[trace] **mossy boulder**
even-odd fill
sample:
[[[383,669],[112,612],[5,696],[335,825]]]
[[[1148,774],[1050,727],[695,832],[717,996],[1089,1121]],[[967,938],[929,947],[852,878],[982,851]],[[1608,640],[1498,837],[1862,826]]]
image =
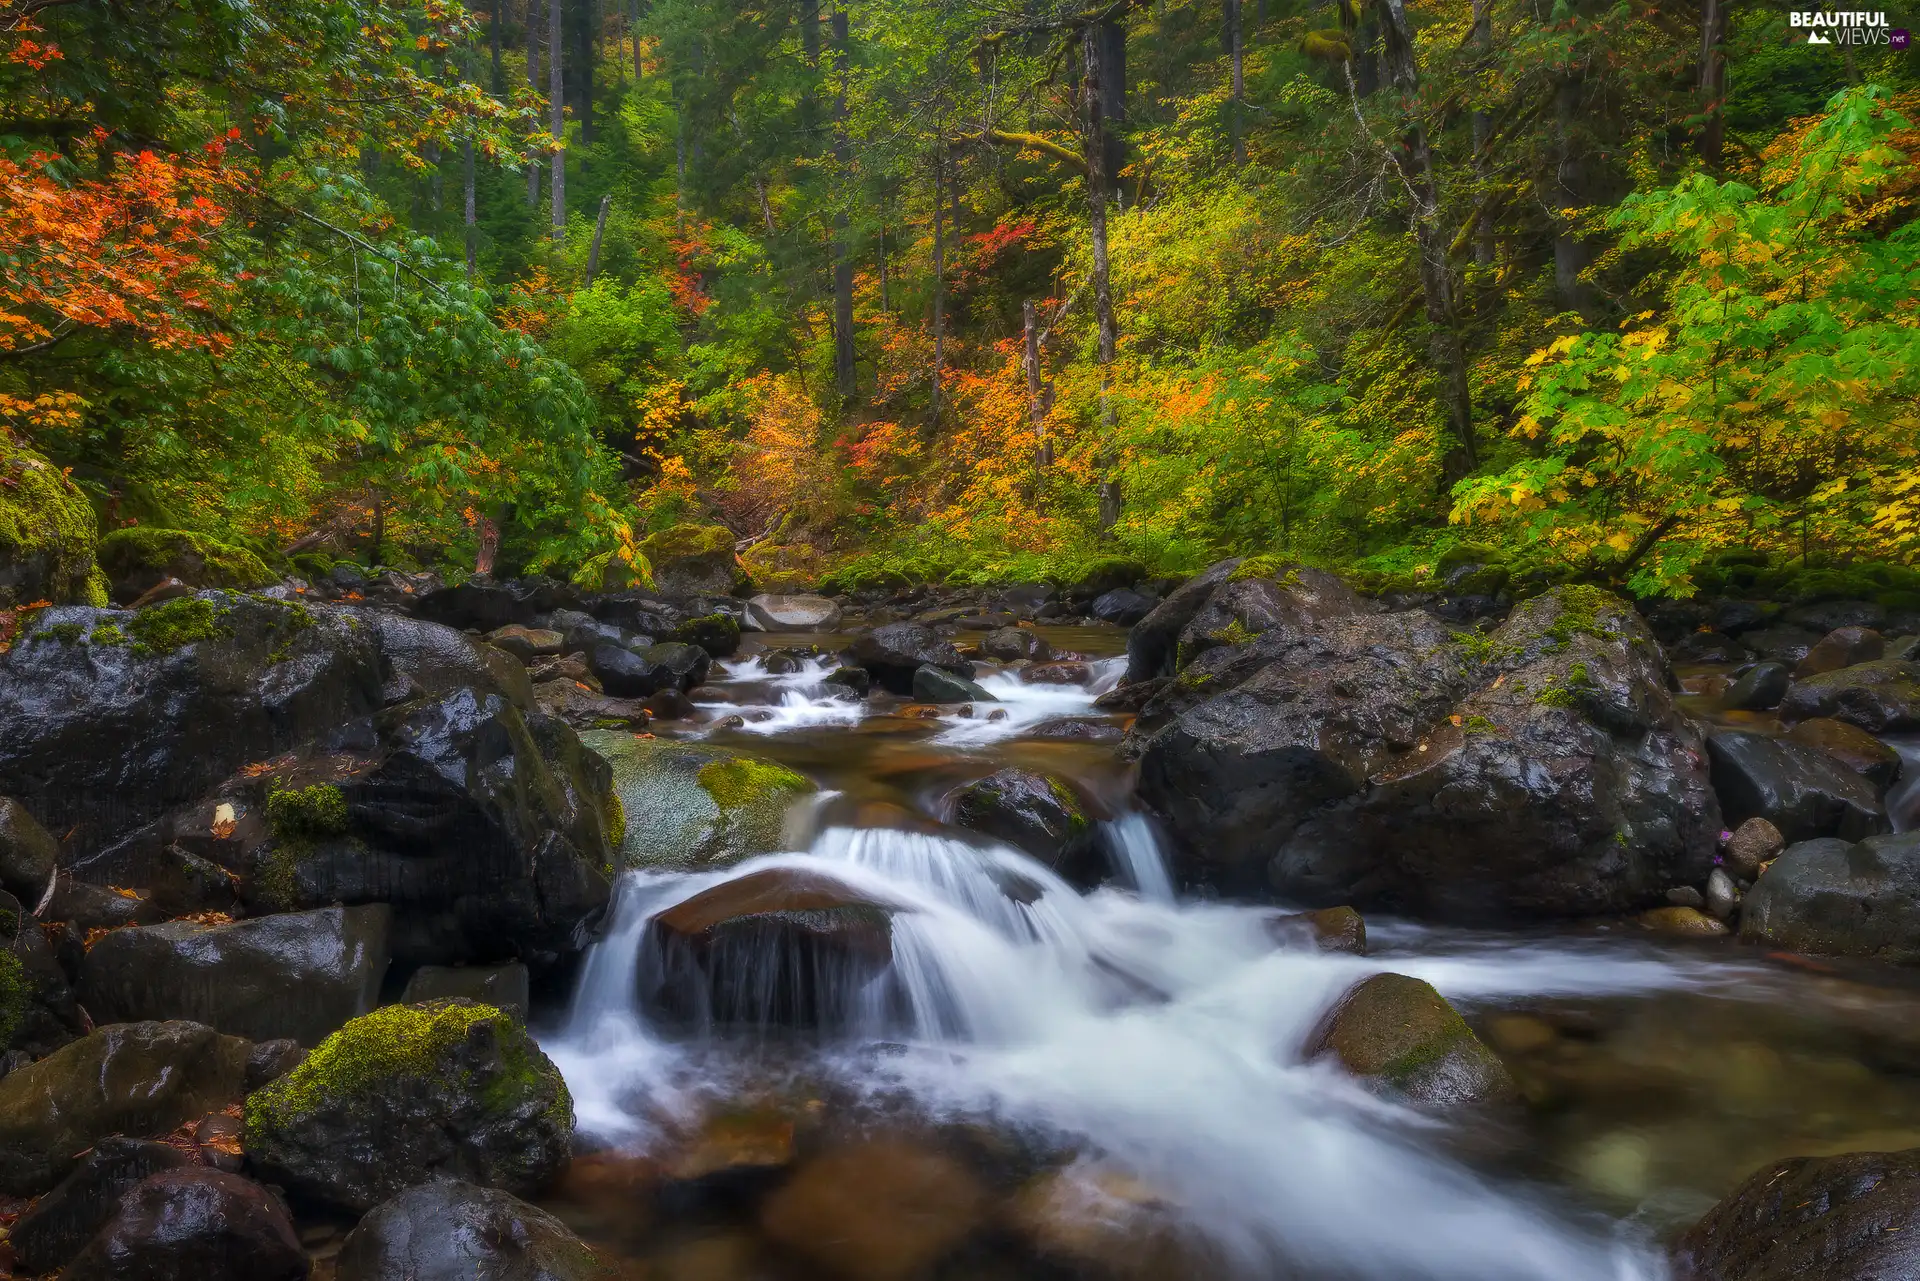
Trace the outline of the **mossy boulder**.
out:
[[[493,1006],[455,1000],[385,1007],[350,1022],[319,1045],[300,1066],[246,1099],[245,1147],[266,1177],[297,1193],[362,1213],[406,1190],[439,1178],[459,1179],[534,1196],[557,1179],[570,1159],[573,1124],[572,1101],[559,1072],[513,1016]]]
[[[61,469],[0,433],[0,610],[42,601],[54,604],[105,604],[104,583],[95,575],[97,524],[91,505]]]
[[[757,590],[764,593],[785,594],[804,594],[824,580],[828,572],[826,563],[817,550],[806,544],[762,544],[740,553],[741,564]]]
[[[98,562],[112,581],[114,599],[128,603],[169,577],[198,588],[254,589],[274,583],[276,576],[260,558],[249,550],[195,532],[137,526],[110,531],[99,541]]]
[[[1427,1105],[1448,1106],[1509,1098],[1514,1094],[1514,1082],[1497,1056],[1478,1040],[1459,1013],[1429,983],[1400,974],[1380,973],[1362,981],[1349,991],[1323,1025],[1308,1056],[1328,1055],[1335,1058],[1370,1087]]]
[[[742,631],[739,619],[725,612],[714,611],[692,617],[677,625],[668,635],[668,642],[697,646],[713,658],[729,657],[738,650]]]
[[[1010,767],[1000,770],[961,789],[955,797],[954,821],[960,826],[1010,844],[1078,883],[1097,883],[1101,870],[1094,846],[1095,825],[1075,787],[1063,778]]]
[[[728,867],[750,856],[781,849],[788,812],[796,801],[816,790],[807,778],[772,761],[713,746],[639,737],[619,731],[586,731],[580,741],[611,765],[614,790],[628,819],[618,856],[621,866],[665,870],[707,870]]]
[[[653,568],[654,581],[660,590],[671,595],[728,595],[743,578],[734,550],[734,534],[723,525],[677,525],[650,536],[641,543],[641,551]]]
[[[445,1180],[407,1190],[365,1216],[346,1240],[338,1257],[336,1281],[610,1281],[614,1275],[574,1233],[552,1215],[507,1193],[461,1181]]]

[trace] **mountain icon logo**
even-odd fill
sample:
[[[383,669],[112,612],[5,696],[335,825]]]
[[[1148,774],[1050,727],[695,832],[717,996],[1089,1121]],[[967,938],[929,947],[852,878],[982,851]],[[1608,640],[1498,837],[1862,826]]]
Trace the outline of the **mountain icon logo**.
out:
[[[1831,43],[1830,39],[1822,35],[1817,31],[1810,31],[1806,43],[1809,45],[1827,45]]]

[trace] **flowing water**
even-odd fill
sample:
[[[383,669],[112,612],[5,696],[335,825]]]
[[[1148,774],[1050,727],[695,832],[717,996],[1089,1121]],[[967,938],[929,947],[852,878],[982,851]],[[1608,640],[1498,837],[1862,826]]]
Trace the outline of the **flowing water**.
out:
[[[889,1127],[923,1145],[1017,1150],[1003,1195],[1049,1168],[1126,1181],[1120,1209],[1146,1207],[1182,1241],[1176,1260],[1139,1273],[1163,1277],[1648,1279],[1665,1277],[1664,1241],[1755,1167],[1780,1155],[1920,1144],[1920,995],[1879,969],[1834,970],[1724,942],[1663,943],[1621,924],[1525,933],[1460,932],[1374,919],[1365,958],[1275,943],[1270,908],[1177,899],[1153,824],[1127,807],[1128,778],[1110,743],[1034,736],[1062,716],[1090,722],[1093,693],[1118,678],[1116,659],[1091,663],[1092,687],[1030,686],[1005,673],[981,680],[1002,701],[923,720],[888,700],[841,702],[821,680],[833,664],[809,659],[776,676],[753,654],[730,663],[687,735],[772,755],[823,785],[793,849],[702,876],[630,874],[619,884],[611,929],[587,958],[570,1011],[542,1040],[573,1089],[587,1159],[551,1207],[646,1276],[727,1279],[812,1276],[755,1243],[751,1197],[672,1197],[714,1170],[715,1119],[735,1118],[719,1168],[779,1167],[816,1138]],[[820,872],[894,907],[892,973],[849,995],[831,1027],[804,1043],[746,1032],[701,1036],[653,1027],[640,1011],[643,986],[664,980],[643,941],[650,918],[716,884],[774,868]],[[1514,1071],[1525,1105],[1440,1119],[1391,1104],[1302,1052],[1330,1006],[1359,978],[1385,969],[1427,979],[1460,1007]],[[943,801],[957,786],[1011,762],[1071,776],[1100,808],[1109,883],[1083,895],[1023,853],[945,829]],[[954,1277],[1050,1277],[987,1252]],[[1090,630],[1051,637],[1081,651],[1117,650],[1120,633]],[[1087,1275],[1124,1274],[1110,1259]]]

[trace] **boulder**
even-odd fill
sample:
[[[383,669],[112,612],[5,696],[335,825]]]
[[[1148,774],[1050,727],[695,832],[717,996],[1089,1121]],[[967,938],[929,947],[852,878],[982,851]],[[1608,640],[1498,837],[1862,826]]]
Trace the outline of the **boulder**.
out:
[[[111,531],[99,541],[96,560],[111,582],[113,599],[122,603],[131,603],[168,579],[176,580],[192,589],[221,588],[245,590],[265,587],[277,582],[277,576],[252,552],[191,531],[135,526]]]
[[[624,698],[644,698],[663,690],[686,690],[704,682],[712,662],[706,651],[695,645],[670,642],[654,645],[635,651],[603,643],[589,651],[588,666],[608,694]]]
[[[360,616],[376,631],[383,668],[386,701],[396,703],[420,696],[442,697],[464,687],[485,694],[498,694],[526,711],[535,705],[531,685],[524,666],[512,656],[448,626],[383,611],[367,611]]]
[[[499,1008],[524,1022],[530,1008],[530,980],[527,967],[518,961],[503,964],[453,967],[423,966],[409,978],[400,1003],[411,1005],[434,1000],[463,999]]]
[[[954,822],[959,826],[1010,844],[1071,879],[1098,881],[1101,869],[1094,845],[1095,825],[1074,786],[1061,778],[1009,767],[962,787],[954,799]]]
[[[1888,616],[1886,608],[1872,601],[1842,599],[1817,601],[1788,610],[1783,617],[1787,623],[1824,634],[1843,628],[1878,629],[1884,625]]]
[[[455,1180],[440,1180],[403,1191],[365,1215],[346,1239],[337,1258],[336,1281],[608,1281],[613,1274],[596,1259],[591,1249],[555,1217],[504,1191]]]
[[[712,658],[723,658],[735,654],[739,648],[742,632],[740,620],[734,613],[720,610],[712,610],[705,613],[695,614],[676,625],[666,638],[674,644],[695,647]]]
[[[1671,661],[1677,664],[1700,665],[1731,665],[1747,661],[1753,656],[1738,640],[1720,633],[1704,629],[1689,633],[1670,646],[1668,652]]]
[[[1920,964],[1920,832],[1870,837],[1857,843],[1831,837],[1791,844],[1757,882],[1742,904],[1741,936],[1790,951],[1874,957],[1901,964]]]
[[[212,592],[129,612],[76,607],[44,610],[27,638],[0,657],[0,778],[8,779],[12,794],[52,830],[62,831],[68,858],[79,861],[174,806],[189,802],[246,764],[270,758],[380,707],[382,701],[379,653],[372,630],[348,611]]]
[[[1056,717],[1036,724],[1023,731],[1022,737],[1032,739],[1079,741],[1101,743],[1119,743],[1125,735],[1118,725],[1108,720],[1093,718]]]
[[[1884,659],[1851,666],[1796,682],[1779,707],[1779,717],[1787,725],[1819,717],[1841,720],[1877,735],[1920,732],[1920,663],[1896,659]]]
[[[1321,951],[1365,955],[1367,951],[1365,919],[1351,907],[1341,906],[1305,912],[1271,916],[1264,922],[1268,933],[1278,945],[1289,947],[1311,946]]]
[[[46,601],[56,604],[106,604],[106,583],[95,564],[97,524],[91,503],[65,473],[8,434],[0,438],[0,610],[10,614],[15,607]]]
[[[1680,1238],[1673,1251],[1677,1281],[1863,1281],[1920,1276],[1920,1238],[1910,1229],[1920,1197],[1920,1148],[1893,1152],[1864,1152],[1822,1157],[1793,1157],[1770,1163],[1751,1175]]]
[[[1030,628],[1004,627],[989,632],[982,638],[979,648],[986,657],[1004,663],[1022,660],[1043,663],[1054,657],[1053,647],[1037,632]]]
[[[1791,676],[1788,667],[1783,663],[1767,661],[1753,664],[1738,676],[1722,697],[1722,706],[1730,710],[1762,711],[1777,707],[1791,686]]]
[[[647,700],[614,697],[599,692],[582,682],[568,679],[545,680],[534,687],[535,701],[544,712],[558,718],[577,730],[600,729],[622,729],[632,732],[644,731],[652,719]]]
[[[1107,555],[1094,558],[1082,565],[1075,577],[1066,583],[1064,594],[1069,600],[1082,602],[1089,601],[1109,591],[1138,584],[1149,576],[1145,564],[1137,558],[1117,555]]]
[[[583,654],[570,654],[563,656],[549,656],[538,659],[528,667],[529,678],[537,685],[552,681],[572,682],[584,686],[587,691],[598,694],[604,693],[603,686],[592,673]]]
[[[100,1139],[68,1176],[17,1219],[8,1236],[23,1272],[35,1276],[60,1269],[89,1242],[113,1214],[123,1195],[150,1175],[191,1165],[194,1159],[171,1144],[113,1136]]]
[[[1344,996],[1307,1047],[1308,1056],[1335,1058],[1366,1085],[1428,1106],[1445,1107],[1509,1099],[1515,1095],[1514,1083],[1498,1057],[1476,1038],[1456,1010],[1429,983],[1401,975],[1382,972],[1360,982]]]
[[[579,596],[574,588],[539,575],[515,580],[496,580],[488,576],[477,575],[460,584],[431,590],[418,597],[414,606],[417,617],[461,630],[472,628],[485,633],[516,623],[531,624],[539,617],[576,604]]]
[[[1786,740],[1823,752],[1864,777],[1883,793],[1899,778],[1902,770],[1902,758],[1894,748],[1855,726],[1833,719],[1816,718],[1798,723],[1784,736]]]
[[[823,683],[843,687],[851,691],[860,698],[866,698],[872,689],[872,676],[865,668],[854,666],[845,666],[836,669],[825,677]]]
[[[0,1058],[10,1051],[20,1051],[38,1059],[77,1039],[87,1028],[85,1017],[74,999],[67,973],[48,938],[20,901],[0,890]]]
[[[58,845],[26,808],[13,798],[0,796],[0,889],[25,901],[30,907],[37,904],[52,882],[58,851]]]
[[[1174,674],[1184,664],[1179,651],[1183,635],[1219,589],[1231,579],[1243,562],[1237,558],[1217,563],[1175,589],[1134,626],[1128,637],[1126,681],[1137,682]],[[1224,606],[1213,612],[1218,624],[1210,630],[1226,633],[1232,610]]]
[[[1748,648],[1764,658],[1780,662],[1789,666],[1797,665],[1820,640],[1823,633],[1792,626],[1774,626],[1742,633],[1741,640]]]
[[[683,598],[672,602],[655,592],[637,589],[600,596],[589,603],[588,610],[595,619],[630,633],[637,633],[648,638],[665,636],[689,616]]]
[[[1730,834],[1724,849],[1724,863],[1734,876],[1749,882],[1760,876],[1763,865],[1777,857],[1785,849],[1785,839],[1777,827],[1765,818],[1753,817],[1741,822]]]
[[[538,658],[559,655],[563,650],[565,638],[561,632],[550,628],[534,628],[519,624],[511,624],[488,633],[485,639],[487,643],[506,652],[523,663],[530,663]]]
[[[875,980],[890,972],[892,959],[891,920],[901,907],[820,872],[771,867],[707,889],[652,918],[642,944],[640,1001],[657,1016],[677,1024],[701,1028],[741,1026],[751,1029],[847,1030],[870,1011]]]
[[[74,1169],[85,1150],[109,1134],[161,1134],[229,1103],[240,1093],[250,1049],[249,1043],[199,1024],[179,1021],[108,1025],[38,1061],[0,1078],[0,1192],[23,1196],[45,1192]]]
[[[549,619],[549,627],[561,632],[563,640],[562,653],[579,654],[589,651],[597,644],[606,643],[629,649],[643,648],[652,642],[652,635],[640,636],[612,622],[603,622],[589,614],[574,610],[562,609],[553,612]]]
[[[510,956],[551,957],[581,949],[598,926],[610,893],[608,873],[623,819],[610,787],[611,773],[565,724],[540,712],[524,715],[503,697],[462,689],[443,698],[410,703],[387,718],[375,753],[363,758],[329,756],[306,765],[318,778],[303,788],[273,780],[266,806],[268,840],[255,850],[249,900],[283,912],[331,904],[390,903],[395,910],[392,955],[408,963],[447,963]]]
[[[1022,684],[1066,686],[1065,685],[1089,686],[1095,677],[1091,664],[1075,660],[1067,660],[1034,664],[1020,669],[1018,675]]]
[[[963,1164],[929,1147],[883,1136],[829,1150],[807,1162],[762,1204],[759,1217],[762,1233],[776,1245],[813,1265],[821,1274],[846,1281],[906,1281],[934,1274],[935,1267],[986,1222],[987,1192]]]
[[[306,1281],[311,1266],[286,1208],[262,1187],[237,1175],[199,1166],[154,1173],[125,1194],[101,1229],[62,1273],[64,1281]]]
[[[777,595],[761,594],[748,599],[745,612],[746,625],[753,630],[772,633],[801,632],[830,632],[839,626],[842,615],[841,607],[828,597],[813,595]]]
[[[1641,926],[1654,932],[1673,937],[1707,937],[1722,936],[1731,932],[1725,923],[1697,907],[1685,905],[1670,905],[1649,909],[1639,914],[1638,921]]]
[[[928,627],[918,623],[904,622],[884,625],[858,637],[849,650],[853,664],[863,668],[883,687],[893,694],[912,696],[915,673],[923,666],[931,666],[961,678],[971,678],[974,668],[952,644]]]
[[[1855,839],[1888,829],[1878,790],[1870,782],[1823,751],[1795,742],[1743,731],[1723,731],[1710,736],[1707,743],[1714,786],[1727,824],[1736,826],[1755,816],[1769,820],[1789,842],[1834,835]]]
[[[1130,588],[1116,588],[1097,597],[1091,604],[1090,613],[1096,620],[1130,628],[1147,616],[1159,603],[1155,598]]]
[[[651,535],[640,543],[641,551],[652,566],[654,579],[660,591],[671,595],[692,596],[728,596],[743,577],[734,552],[734,537],[731,530],[719,525],[681,525]]]
[[[300,1066],[246,1099],[245,1148],[266,1178],[308,1197],[362,1213],[409,1188],[437,1178],[459,1178],[525,1195],[536,1195],[558,1177],[570,1157],[573,1126],[572,1101],[559,1072],[513,1017],[494,1007],[463,1001],[439,1001],[418,1005],[387,1006],[354,1020],[321,1043]]]
[[[1803,679],[1882,658],[1885,647],[1882,635],[1870,627],[1839,627],[1830,632],[1812,647],[1794,668],[1794,676]]]
[[[720,747],[633,736],[615,731],[595,731],[582,736],[582,741],[609,764],[613,788],[630,820],[616,854],[619,867],[655,870],[712,870],[727,867],[751,856],[783,848],[787,816],[794,803],[815,790],[810,780],[772,761]]]
[[[911,693],[916,702],[930,704],[947,704],[997,701],[994,696],[977,683],[931,665],[924,665],[914,672]]]
[[[387,964],[391,911],[385,903],[264,916],[223,925],[203,925],[187,920],[112,931],[88,949],[80,974],[80,998],[94,1018],[111,1023],[144,1019],[189,1019],[253,1041],[293,1039],[310,1046],[376,1005]]]

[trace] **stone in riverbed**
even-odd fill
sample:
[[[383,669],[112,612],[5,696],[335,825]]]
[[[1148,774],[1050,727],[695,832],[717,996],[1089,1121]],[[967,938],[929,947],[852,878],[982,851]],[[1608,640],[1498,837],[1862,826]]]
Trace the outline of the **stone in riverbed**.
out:
[[[1398,974],[1382,973],[1362,981],[1347,993],[1307,1048],[1308,1057],[1331,1055],[1370,1087],[1397,1094],[1422,1104],[1443,1107],[1509,1099],[1516,1092],[1513,1082],[1500,1060],[1477,1039],[1460,1015],[1429,983]]]
[[[870,693],[872,685],[872,676],[866,669],[855,666],[847,666],[838,668],[824,678],[824,683],[849,689],[860,698],[865,698]]]
[[[1830,632],[1811,648],[1795,667],[1793,673],[1796,678],[1805,678],[1839,670],[1846,667],[1880,659],[1884,652],[1884,639],[1876,630],[1864,627],[1841,627]]]
[[[974,667],[951,643],[927,626],[917,623],[903,622],[884,625],[856,638],[849,652],[854,664],[863,668],[884,688],[897,695],[912,696],[916,671],[929,665],[963,679],[972,677]]]
[[[597,644],[588,653],[588,665],[607,693],[621,698],[643,698],[664,690],[683,690],[691,688],[704,680],[711,666],[710,656],[697,646],[669,642],[634,651],[610,644]]]
[[[1797,682],[1783,700],[1778,711],[1782,722],[1789,725],[1818,716],[1844,721],[1876,735],[1897,734],[1920,731],[1920,663],[1896,659],[1882,659],[1843,668]]]
[[[238,1175],[201,1167],[189,1167],[152,1174],[125,1194],[105,1224],[62,1274],[64,1281],[305,1281],[311,1266],[286,1209],[269,1191]]]
[[[810,780],[774,762],[721,747],[648,738],[617,731],[589,731],[581,741],[610,765],[613,791],[630,817],[616,855],[618,867],[685,871],[722,869],[753,855],[782,849],[787,816],[794,803],[815,790]]]
[[[1713,782],[1726,822],[1737,825],[1753,817],[1763,817],[1775,825],[1789,842],[1833,835],[1855,839],[1887,829],[1887,822],[1877,789],[1870,782],[1822,751],[1794,742],[1743,731],[1723,731],[1707,739]]]
[[[464,687],[504,697],[524,711],[534,706],[531,685],[524,665],[509,654],[453,628],[441,624],[380,611],[370,611],[361,615],[376,631],[383,665],[392,671],[385,688],[388,703],[421,696],[442,697]]]
[[[1005,627],[988,632],[981,640],[980,649],[985,656],[1000,662],[1012,662],[1023,659],[1039,663],[1047,662],[1055,654],[1052,645],[1031,628]]]
[[[125,1193],[152,1174],[189,1165],[193,1158],[170,1144],[115,1136],[100,1139],[74,1170],[16,1221],[8,1235],[24,1273],[37,1276],[60,1268],[79,1252],[106,1222]]]
[[[760,1206],[761,1231],[778,1246],[839,1281],[907,1281],[928,1274],[983,1224],[988,1206],[985,1190],[969,1169],[937,1151],[899,1139],[881,1137],[829,1150],[805,1164]]]
[[[1014,846],[1047,866],[1075,881],[1098,880],[1098,859],[1093,859],[1095,827],[1084,802],[1067,780],[1009,766],[963,787],[955,796],[954,823]]]
[[[1365,955],[1367,951],[1365,919],[1351,907],[1340,906],[1312,911],[1269,916],[1264,924],[1269,936],[1283,946],[1300,946],[1308,943],[1321,951]]]
[[[455,1180],[441,1180],[406,1190],[365,1215],[343,1244],[337,1262],[336,1281],[610,1281],[613,1274],[597,1260],[592,1250],[555,1217],[505,1192]]]
[[[646,700],[613,697],[596,691],[572,680],[556,679],[544,681],[535,686],[535,699],[543,710],[578,730],[620,728],[633,732],[646,729],[652,718]]]
[[[52,881],[58,853],[58,845],[19,801],[0,795],[0,888],[22,900],[30,907],[36,906]]]
[[[387,965],[391,910],[385,903],[264,916],[214,927],[186,920],[110,932],[87,951],[80,973],[80,998],[94,1018],[113,1023],[146,1019],[189,1019],[256,1042],[292,1038],[310,1047],[351,1019],[374,1009]]]
[[[533,628],[518,624],[511,624],[486,634],[487,643],[506,652],[524,663],[531,663],[537,658],[560,655],[563,651],[565,637],[558,631],[547,628]]]
[[[1777,857],[1785,848],[1785,838],[1777,827],[1766,818],[1754,817],[1741,822],[1731,833],[1725,847],[1724,862],[1733,875],[1750,883],[1759,876],[1763,865]]]
[[[525,1022],[530,1005],[530,980],[527,966],[517,961],[497,965],[449,966],[424,966],[409,978],[401,998],[401,1004],[413,1005],[432,1000],[465,999],[499,1008]]]
[[[1920,1232],[1913,1227],[1920,1204],[1920,1148],[1894,1152],[1865,1152],[1823,1157],[1794,1157],[1768,1164],[1755,1172],[1681,1237],[1673,1251],[1678,1281],[1883,1281],[1920,1276]]]
[[[558,1071],[515,1019],[494,1007],[463,1001],[438,1001],[412,1006],[389,1006],[352,1021],[316,1048],[298,1068],[246,1099],[246,1152],[266,1177],[295,1191],[352,1211],[363,1212],[406,1189],[436,1178],[461,1178],[531,1196],[555,1180],[569,1160],[573,1127],[572,1101]]]
[[[911,696],[920,703],[945,704],[997,701],[994,695],[974,682],[932,665],[923,665],[913,673]]]
[[[1883,793],[1899,778],[1902,768],[1902,759],[1896,750],[1867,732],[1845,722],[1826,718],[1816,718],[1800,722],[1785,735],[1786,739],[1824,752],[1872,783]]]
[[[1874,957],[1901,964],[1920,964],[1920,832],[1871,837],[1856,844],[1830,837],[1789,845],[1745,897],[1740,925],[1742,937],[1796,952]]]
[[[47,1057],[0,1078],[0,1192],[31,1196],[52,1187],[78,1164],[79,1155],[99,1139],[116,1133],[161,1134],[229,1103],[240,1093],[251,1046],[240,1038],[224,1036],[203,1025],[183,1022],[150,1022],[104,1026]]]
[[[772,633],[793,632],[830,632],[839,626],[842,614],[839,604],[826,597],[806,594],[791,595],[763,594],[751,598],[746,605],[745,617],[747,626],[753,630]]]
[[[1129,588],[1117,588],[1096,598],[1092,603],[1090,611],[1093,617],[1101,621],[1124,627],[1131,627],[1147,616],[1159,603],[1155,598]]]
[[[1640,914],[1638,920],[1643,927],[1660,934],[1676,937],[1715,937],[1730,934],[1727,924],[1702,910],[1691,906],[1672,905],[1650,909]]]
[[[1777,707],[1791,686],[1791,677],[1786,664],[1768,661],[1753,664],[1737,678],[1721,699],[1722,706],[1730,710],[1768,710]]]

